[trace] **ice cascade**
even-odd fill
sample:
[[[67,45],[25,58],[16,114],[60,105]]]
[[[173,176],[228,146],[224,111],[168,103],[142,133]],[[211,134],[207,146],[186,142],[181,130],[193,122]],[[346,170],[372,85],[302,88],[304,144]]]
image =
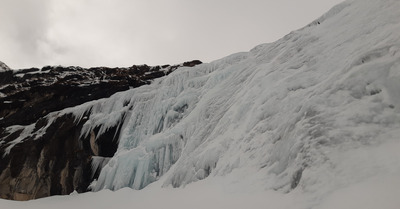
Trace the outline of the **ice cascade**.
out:
[[[89,117],[81,134],[86,137],[97,126],[101,132],[122,123],[118,149],[113,158],[96,160],[96,167],[103,167],[94,190],[109,189],[115,190],[125,187],[140,189],[157,180],[162,181],[163,185],[177,187],[212,176],[225,176],[236,171],[238,180],[259,182],[264,188],[288,192],[296,188],[323,193],[352,181],[369,178],[378,172],[400,172],[400,166],[371,159],[366,164],[365,159],[352,158],[348,161],[342,159],[349,153],[390,144],[397,146],[400,133],[400,25],[400,2],[395,0],[344,1],[325,15],[300,30],[292,32],[276,42],[260,45],[248,52],[237,53],[213,62],[190,68],[180,68],[165,78],[157,79],[150,85],[115,94],[111,98],[95,101],[63,111],[74,113],[78,121],[82,117]],[[388,156],[396,157],[396,154],[388,152]]]

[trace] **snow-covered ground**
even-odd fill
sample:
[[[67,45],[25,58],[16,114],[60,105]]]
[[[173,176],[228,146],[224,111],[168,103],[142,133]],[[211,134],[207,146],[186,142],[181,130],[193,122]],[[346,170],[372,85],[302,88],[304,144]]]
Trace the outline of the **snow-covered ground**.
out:
[[[151,85],[116,94],[110,98],[91,102],[55,114],[74,113],[78,121],[87,112],[91,112],[82,134],[89,134],[93,128],[100,126],[100,132],[123,122],[118,151],[103,168],[97,182],[93,184],[93,189],[100,192],[50,198],[20,203],[1,200],[0,205],[6,208],[69,208],[73,207],[100,208],[121,208],[128,207],[151,208],[296,208],[378,208],[399,209],[400,202],[400,0],[350,0],[338,5],[306,27],[291,33],[276,42],[257,46],[249,52],[237,53],[216,61],[191,68],[182,68],[163,78],[157,80]],[[143,190],[136,191],[124,187]],[[105,189],[119,190],[114,192]]]
[[[164,208],[185,209],[189,208],[194,209],[202,209],[206,208],[215,209],[241,209],[245,208],[258,209],[306,209],[310,208],[321,209],[398,209],[400,204],[400,198],[397,197],[400,192],[400,181],[398,175],[394,176],[387,175],[370,179],[361,183],[350,184],[350,185],[325,196],[321,199],[312,199],[305,194],[298,191],[285,194],[270,190],[266,191],[259,188],[252,191],[243,191],[239,188],[232,189],[226,178],[221,177],[211,178],[205,180],[201,182],[192,183],[184,188],[160,188],[158,184],[151,185],[142,190],[133,190],[129,188],[124,188],[114,192],[109,190],[103,190],[95,193],[73,194],[66,196],[55,196],[47,198],[23,202],[0,200],[0,207],[6,209],[52,209],[91,208],[95,209],[126,208],[138,208],[155,209]]]

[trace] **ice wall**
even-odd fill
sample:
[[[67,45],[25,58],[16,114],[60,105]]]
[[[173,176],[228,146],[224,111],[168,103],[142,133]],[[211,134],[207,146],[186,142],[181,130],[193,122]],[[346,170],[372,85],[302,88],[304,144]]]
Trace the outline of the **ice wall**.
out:
[[[400,2],[395,0],[345,1],[303,29],[292,32],[274,43],[260,45],[248,52],[238,53],[216,61],[191,68],[181,68],[164,78],[156,80],[153,84],[117,94],[108,99],[101,100],[66,110],[74,113],[78,119],[87,113],[89,118],[81,135],[87,135],[95,127],[101,127],[100,132],[122,122],[118,151],[103,168],[94,190],[109,189],[115,190],[124,187],[139,189],[158,179],[165,185],[177,187],[212,176],[224,176],[234,172],[245,173],[235,177],[239,182],[250,177],[265,188],[287,192],[296,188],[317,193],[324,193],[352,181],[360,181],[381,172],[400,172],[400,166],[374,160],[367,160],[352,156],[350,163],[337,156],[344,156],[392,143],[397,147],[400,134],[400,24]]]

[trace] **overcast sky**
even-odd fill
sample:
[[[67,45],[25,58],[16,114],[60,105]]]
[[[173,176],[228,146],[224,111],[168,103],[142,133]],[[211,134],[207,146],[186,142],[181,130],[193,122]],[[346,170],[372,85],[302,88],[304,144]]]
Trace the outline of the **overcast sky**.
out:
[[[218,59],[233,53],[249,50],[258,44],[272,42],[282,37],[291,31],[302,27],[320,16],[342,0],[1,0],[0,11],[0,60],[12,68],[41,67],[47,65],[78,65],[83,67],[98,66],[130,66],[134,64],[147,64],[151,65],[166,64],[175,64],[194,59],[198,59],[207,62]]]

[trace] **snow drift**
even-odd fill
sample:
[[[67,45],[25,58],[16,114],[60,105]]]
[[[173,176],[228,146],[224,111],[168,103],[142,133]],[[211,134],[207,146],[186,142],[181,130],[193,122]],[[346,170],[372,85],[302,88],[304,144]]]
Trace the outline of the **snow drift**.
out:
[[[307,193],[317,205],[320,199],[350,185],[358,185],[376,178],[382,179],[386,176],[398,176],[400,172],[400,139],[400,2],[396,0],[350,0],[337,5],[324,15],[302,29],[292,32],[274,43],[262,44],[247,52],[238,53],[207,64],[202,64],[192,68],[181,68],[164,78],[156,80],[153,84],[113,95],[110,99],[103,99],[65,110],[58,114],[73,113],[78,121],[85,115],[89,116],[81,135],[87,135],[98,126],[101,132],[122,123],[117,153],[105,163],[96,162],[94,166],[103,166],[98,180],[92,186],[94,191],[106,189],[116,190],[126,187],[140,189],[157,180],[156,185],[166,187],[181,187],[208,177],[229,179],[230,188],[237,185],[240,190],[251,190],[255,187],[285,193]]]

